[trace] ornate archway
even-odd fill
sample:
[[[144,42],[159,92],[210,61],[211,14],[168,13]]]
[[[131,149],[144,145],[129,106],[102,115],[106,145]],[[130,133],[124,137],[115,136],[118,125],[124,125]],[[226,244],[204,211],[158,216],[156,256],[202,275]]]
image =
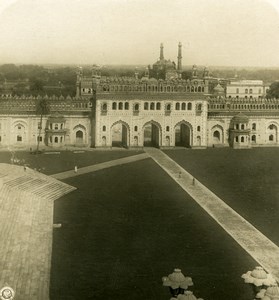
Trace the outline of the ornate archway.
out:
[[[150,122],[145,123],[143,127],[143,146],[146,147],[160,147],[161,143],[161,131],[162,133],[161,125],[158,123],[154,121],[150,121]]]
[[[211,128],[211,132],[212,144],[214,145],[219,144],[223,144],[224,142],[224,132],[223,127],[219,125],[216,125]]]
[[[83,125],[79,124],[80,125],[75,126],[73,130],[74,132],[75,144],[77,145],[81,145],[86,143],[86,129]]]
[[[122,121],[116,121],[111,127],[111,143],[112,147],[118,147],[125,148],[129,147],[130,143],[129,138],[130,129],[128,124]]]
[[[188,148],[192,146],[192,138],[193,140],[192,134],[193,130],[192,129],[192,125],[189,123],[185,121],[180,121],[182,122],[177,123],[174,128],[175,140],[175,146],[180,147],[186,147]]]

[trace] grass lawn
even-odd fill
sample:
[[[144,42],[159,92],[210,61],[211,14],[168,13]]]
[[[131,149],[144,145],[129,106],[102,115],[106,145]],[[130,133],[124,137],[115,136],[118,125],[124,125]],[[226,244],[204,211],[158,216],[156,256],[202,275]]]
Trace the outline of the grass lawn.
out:
[[[62,223],[62,227],[54,230],[51,282],[51,300],[73,299],[160,300],[171,298],[168,289],[162,286],[161,277],[170,274],[176,266],[181,268],[184,274],[192,277],[194,282],[192,289],[197,297],[214,300],[223,299],[235,299],[244,300],[253,298],[250,288],[244,284],[240,276],[245,272],[254,268],[257,263],[229,236],[151,159],[115,167],[65,180],[78,189],[55,202],[54,223]],[[190,155],[202,155],[203,152],[181,151],[181,160]],[[214,169],[211,173],[212,178],[219,177]],[[179,158],[180,152],[172,152]]]
[[[164,152],[177,162],[216,194],[275,243],[279,246],[279,236],[278,232],[279,224],[279,158],[279,148],[258,148],[247,150],[235,150],[228,148],[217,149],[195,150],[169,150]]]
[[[24,159],[25,163],[31,168],[35,168],[37,169],[41,168],[42,172],[49,175],[73,169],[75,165],[82,167],[107,161],[125,157],[142,153],[144,151],[120,150],[114,150],[112,151],[108,150],[104,151],[98,150],[93,150],[89,151],[85,151],[81,153],[74,153],[74,151],[61,151],[60,153],[50,152],[51,154],[39,154],[35,155],[25,151],[16,151],[16,157],[21,160]],[[0,152],[0,163],[10,163],[11,156],[11,152]],[[61,150],[57,150],[58,152]]]

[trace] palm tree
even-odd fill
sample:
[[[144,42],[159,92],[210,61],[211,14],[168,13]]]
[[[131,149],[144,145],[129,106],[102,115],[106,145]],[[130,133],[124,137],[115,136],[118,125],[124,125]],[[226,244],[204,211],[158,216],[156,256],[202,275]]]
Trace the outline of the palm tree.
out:
[[[36,114],[39,115],[40,115],[39,132],[39,134],[37,140],[37,147],[36,151],[38,154],[39,150],[39,147],[41,135],[42,127],[42,122],[43,116],[49,114],[50,110],[49,104],[46,98],[38,98],[36,102]]]

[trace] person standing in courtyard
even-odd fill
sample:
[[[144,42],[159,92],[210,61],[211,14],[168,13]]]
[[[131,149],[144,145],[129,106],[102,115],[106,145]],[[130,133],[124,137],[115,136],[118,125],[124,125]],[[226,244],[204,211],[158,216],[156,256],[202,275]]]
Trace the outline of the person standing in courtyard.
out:
[[[76,165],[74,168],[74,171],[76,174],[78,169]]]

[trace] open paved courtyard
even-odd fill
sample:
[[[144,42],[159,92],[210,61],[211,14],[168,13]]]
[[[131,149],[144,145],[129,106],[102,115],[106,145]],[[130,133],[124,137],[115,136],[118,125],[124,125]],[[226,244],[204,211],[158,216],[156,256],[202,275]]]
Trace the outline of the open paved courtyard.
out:
[[[268,268],[274,264],[268,259],[269,253],[264,251],[258,256],[249,251],[257,248],[255,234],[249,238],[254,241],[245,247],[236,237],[242,234],[241,226],[232,233],[222,222],[222,210],[216,208],[216,204],[204,200],[204,209],[201,208],[206,189],[199,180],[220,197],[226,212],[235,210],[235,221],[231,218],[232,227],[238,227],[238,218],[248,219],[253,229],[262,231],[256,220],[261,214],[260,206],[254,205],[254,213],[247,214],[242,201],[247,195],[241,180],[247,183],[247,176],[250,180],[248,204],[251,198],[258,203],[258,199],[250,193],[258,190],[258,186],[253,186],[253,180],[257,185],[260,180],[262,189],[268,187],[270,196],[277,188],[270,183],[276,170],[275,158],[278,150],[269,148],[247,151],[231,151],[231,149],[213,149],[220,152],[214,156],[213,150],[170,150],[165,152],[180,164],[168,163],[169,159],[155,163],[148,155],[154,158],[152,152],[158,152],[163,157],[162,151],[154,150],[145,154],[141,152],[92,152],[92,158],[83,153],[67,154],[71,165],[79,154],[81,158],[81,166],[76,174],[72,168],[61,168],[62,173],[53,176],[78,189],[56,201],[54,209],[54,223],[61,223],[62,227],[53,232],[53,248],[50,289],[51,299],[76,299],[80,297],[86,299],[169,299],[168,289],[162,287],[161,277],[172,272],[173,268],[178,267],[187,275],[192,277],[195,285],[192,289],[197,296],[207,299],[252,299],[251,289],[242,282],[241,274],[260,264]],[[267,238],[259,233],[266,240],[260,241],[267,248],[267,239],[277,249],[276,233],[268,231],[272,227],[264,226]],[[275,214],[275,195],[265,209],[264,217]],[[238,189],[236,194],[245,196],[232,198],[236,182],[232,180],[234,174],[238,179]],[[64,153],[51,155],[56,162],[63,161]],[[49,167],[48,174],[57,173],[57,163],[53,170]],[[196,178],[195,187],[192,186],[192,175]],[[30,165],[37,158],[30,156]],[[40,164],[44,164],[45,154],[40,160]],[[21,153],[17,155],[23,157],[28,154]],[[266,219],[267,223],[272,223],[272,219]],[[243,224],[250,224],[244,219]],[[202,186],[202,194],[198,190]],[[214,216],[214,208],[218,215]],[[215,175],[210,177],[210,171]],[[272,250],[274,258],[276,251]]]

